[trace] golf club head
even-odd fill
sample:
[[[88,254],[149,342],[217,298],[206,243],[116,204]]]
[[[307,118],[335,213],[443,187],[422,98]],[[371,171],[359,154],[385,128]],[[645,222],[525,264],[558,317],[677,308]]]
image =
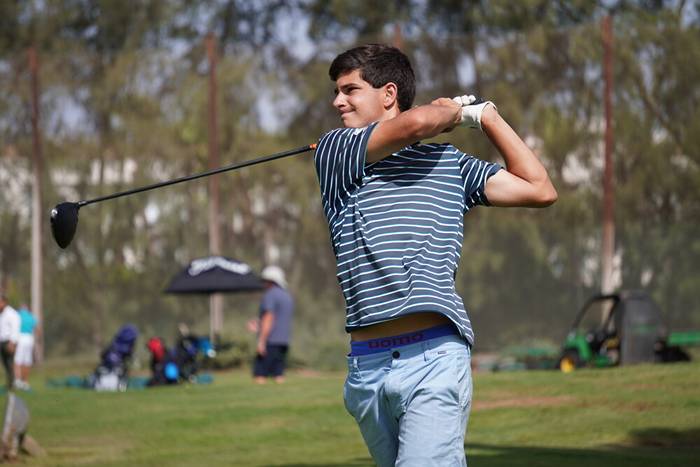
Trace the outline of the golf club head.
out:
[[[77,229],[79,205],[79,203],[65,202],[57,205],[51,210],[50,218],[52,234],[57,244],[64,250],[71,242]]]

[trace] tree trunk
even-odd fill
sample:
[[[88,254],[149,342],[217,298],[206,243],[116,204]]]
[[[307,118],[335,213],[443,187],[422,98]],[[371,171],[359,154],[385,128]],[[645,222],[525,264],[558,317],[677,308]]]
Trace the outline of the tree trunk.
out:
[[[209,64],[209,90],[208,113],[208,140],[209,166],[211,170],[220,167],[220,158],[218,142],[217,103],[217,86],[216,75],[217,55],[216,51],[217,41],[211,33],[206,36],[205,42]],[[209,178],[209,243],[210,255],[221,255],[220,191],[220,178],[217,174]],[[214,341],[221,333],[223,326],[223,295],[214,293],[210,298],[210,338]]]
[[[31,258],[31,308],[36,317],[38,322],[35,341],[36,356],[37,364],[43,362],[44,357],[43,306],[43,249],[42,234],[43,224],[42,220],[44,211],[43,206],[42,181],[43,177],[43,163],[39,123],[40,117],[39,94],[39,65],[35,47],[31,46],[28,52],[29,64],[31,76],[31,85],[32,117],[31,115],[33,148],[32,153],[32,211]]]

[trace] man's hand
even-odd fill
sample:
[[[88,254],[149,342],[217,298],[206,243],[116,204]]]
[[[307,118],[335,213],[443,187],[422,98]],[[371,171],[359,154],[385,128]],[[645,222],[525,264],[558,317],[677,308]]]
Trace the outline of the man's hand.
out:
[[[266,355],[267,351],[265,342],[258,342],[257,347],[257,354],[262,357],[263,357]]]
[[[15,353],[16,347],[16,342],[10,341],[8,341],[7,344],[6,348],[8,353],[13,354]]]
[[[482,115],[487,107],[490,105],[496,110],[496,106],[490,101],[485,101],[473,95],[464,95],[453,98],[452,100],[461,107],[461,118],[459,124],[466,127],[482,129],[481,123]]]
[[[257,333],[259,330],[259,320],[257,319],[251,319],[247,321],[247,328],[249,332],[253,333]]]
[[[435,105],[444,106],[452,109],[454,116],[454,124],[444,129],[442,133],[447,133],[453,130],[456,126],[461,124],[462,120],[462,109],[461,105],[453,99],[445,98],[439,98],[432,101],[430,105]]]

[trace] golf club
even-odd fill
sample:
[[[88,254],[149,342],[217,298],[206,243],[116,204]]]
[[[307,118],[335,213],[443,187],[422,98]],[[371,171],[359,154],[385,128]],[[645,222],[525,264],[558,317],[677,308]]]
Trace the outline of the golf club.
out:
[[[77,202],[64,202],[57,205],[51,210],[50,219],[52,234],[58,246],[64,249],[71,243],[77,229],[79,209],[86,205],[121,197],[155,189],[220,173],[286,157],[310,151],[316,149],[316,144],[311,144],[302,147],[230,165],[200,173],[150,185],[89,200],[84,200]]]

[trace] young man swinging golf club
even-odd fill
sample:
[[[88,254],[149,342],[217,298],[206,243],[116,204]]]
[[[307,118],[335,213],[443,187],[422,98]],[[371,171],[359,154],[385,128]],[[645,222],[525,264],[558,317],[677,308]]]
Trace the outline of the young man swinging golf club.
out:
[[[415,91],[414,72],[405,54],[390,46],[371,44],[348,50],[333,60],[329,72],[337,93],[333,103],[345,126],[323,135],[317,147],[315,161],[324,208],[337,261],[337,276],[346,301],[346,329],[351,335],[351,351],[348,357],[349,370],[344,389],[345,406],[356,420],[373,460],[380,466],[465,466],[464,438],[471,402],[470,350],[475,338],[463,302],[455,290],[454,279],[461,252],[464,214],[477,205],[545,207],[553,203],[558,196],[541,162],[503,119],[491,102],[479,102],[472,96],[436,99],[430,104],[412,108]],[[449,144],[423,144],[419,141],[453,130],[459,125],[482,130],[501,154],[506,167],[469,156]]]

